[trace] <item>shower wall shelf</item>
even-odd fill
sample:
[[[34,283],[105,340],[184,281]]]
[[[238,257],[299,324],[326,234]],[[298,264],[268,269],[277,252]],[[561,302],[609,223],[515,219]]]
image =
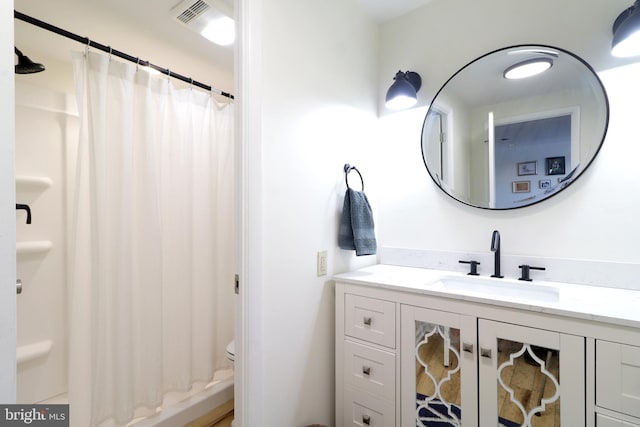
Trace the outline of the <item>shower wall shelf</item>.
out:
[[[20,346],[16,348],[16,357],[18,365],[37,359],[47,356],[51,351],[53,344],[53,340],[44,340],[32,344]]]
[[[34,254],[48,252],[53,246],[53,242],[46,240],[40,241],[32,241],[16,242],[16,253],[19,255]]]
[[[42,191],[47,189],[52,186],[52,180],[47,177],[35,176],[21,175],[17,175],[16,178],[16,186],[22,189],[28,189]]]

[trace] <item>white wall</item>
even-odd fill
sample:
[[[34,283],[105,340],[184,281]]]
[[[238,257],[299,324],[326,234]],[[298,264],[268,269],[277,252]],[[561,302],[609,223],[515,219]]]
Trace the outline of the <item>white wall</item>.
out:
[[[14,98],[14,69],[13,40],[13,0],[0,2],[0,71],[0,199],[2,203],[0,210],[0,403],[15,403],[16,366],[16,326],[15,322],[16,306],[15,278],[16,274],[15,255],[15,216],[14,152],[15,125]]]
[[[262,346],[253,345],[249,350],[253,356],[261,358],[264,390],[252,390],[258,402],[244,402],[251,409],[262,404],[263,411],[258,422],[265,426],[301,426],[316,423],[334,426],[334,298],[331,274],[375,262],[375,256],[356,258],[352,251],[342,251],[337,248],[338,221],[345,189],[343,167],[347,162],[358,167],[364,177],[372,203],[376,205],[375,182],[376,127],[377,27],[357,7],[355,1],[333,0],[318,2],[294,0],[263,0],[260,21],[262,29],[252,40],[262,45],[245,46],[262,57],[262,68],[248,71],[253,77],[261,79],[262,99],[244,98],[247,103],[262,102],[259,112],[248,120],[261,123],[261,137],[248,141],[248,149],[263,150],[257,166],[262,168],[261,181],[253,189],[254,194],[262,194],[261,235],[255,234],[249,238],[261,248],[262,261],[249,259],[250,263],[260,263],[261,277],[247,284],[250,292],[261,293],[263,316],[250,326],[262,332]],[[316,277],[316,253],[320,250],[329,250],[329,276]],[[357,176],[350,176],[350,184],[359,185]]]
[[[424,107],[382,118],[382,162],[377,169],[403,164],[402,168],[393,166],[394,173],[389,173],[380,197],[380,240],[384,246],[432,250],[489,252],[491,231],[498,228],[502,235],[502,251],[506,254],[585,259],[632,263],[640,263],[640,252],[637,243],[640,238],[640,198],[637,191],[640,169],[635,165],[640,154],[637,126],[632,111],[638,111],[634,101],[640,90],[637,67],[629,73],[621,69],[600,73],[610,96],[611,112],[609,132],[599,155],[593,165],[569,188],[545,202],[523,209],[497,212],[472,208],[456,202],[438,189],[427,175],[420,156],[420,136]],[[409,64],[426,76],[427,88],[421,95],[424,104],[449,74],[483,52],[513,44],[537,42],[559,46],[574,52],[602,70],[618,63],[608,59],[610,44],[610,28],[613,18],[629,4],[617,0],[610,3],[565,1],[518,2],[494,0],[490,2],[463,2],[464,6],[436,1],[422,8],[419,13],[401,18],[383,26],[383,69],[395,69],[400,64]],[[422,42],[418,50],[410,43],[398,43],[409,33]],[[445,26],[458,16],[462,22],[456,31],[447,31]],[[578,2],[582,11],[577,19]],[[420,30],[411,26],[420,23]]]
[[[456,69],[483,53],[507,45],[521,43],[555,44],[602,64],[607,62],[610,24],[627,2],[615,0],[616,5],[589,4],[589,17],[575,12],[584,6],[581,0],[531,2],[462,0],[457,2],[433,1],[416,13],[383,25],[380,31],[357,11],[351,1],[333,0],[324,2],[262,0],[258,19],[261,27],[244,45],[250,57],[262,59],[245,72],[262,93],[245,93],[244,102],[261,106],[244,119],[261,127],[245,144],[248,151],[261,153],[247,163],[260,173],[252,178],[250,191],[263,214],[254,217],[248,241],[260,254],[249,261],[253,277],[244,285],[257,305],[249,316],[251,331],[259,340],[247,350],[257,364],[249,374],[261,376],[245,402],[251,417],[263,425],[301,426],[313,423],[333,424],[333,333],[334,303],[330,281],[315,276],[316,251],[328,248],[330,275],[372,262],[337,249],[336,235],[344,185],[341,169],[345,161],[358,166],[363,173],[369,195],[375,206],[379,245],[442,250],[488,251],[492,229],[501,229],[505,253],[604,259],[637,263],[639,252],[630,245],[640,234],[632,219],[640,210],[639,202],[633,198],[632,183],[620,184],[619,173],[638,181],[628,156],[620,169],[617,154],[628,145],[612,117],[612,132],[597,162],[571,188],[543,204],[517,211],[490,212],[461,205],[439,191],[431,181],[420,156],[420,134],[425,107],[376,119],[375,114],[397,68],[420,71],[425,83],[420,102],[423,106]],[[581,27],[576,31],[567,31],[567,23]],[[607,21],[594,29],[597,20]],[[613,191],[624,184],[624,192]],[[382,51],[377,51],[378,35]]]
[[[584,58],[598,71],[624,64],[631,61],[613,58],[610,53],[612,24],[617,15],[632,4],[629,0],[592,1],[576,0],[542,0],[529,2],[508,0],[457,0],[453,1],[433,0],[420,8],[401,17],[386,23],[381,27],[380,79],[378,89],[380,115],[390,114],[383,106],[384,95],[398,69],[417,71],[422,76],[423,86],[419,94],[419,105],[427,105],[435,93],[450,76],[463,66],[480,56],[494,50],[517,44],[539,44],[554,45],[568,50]]]

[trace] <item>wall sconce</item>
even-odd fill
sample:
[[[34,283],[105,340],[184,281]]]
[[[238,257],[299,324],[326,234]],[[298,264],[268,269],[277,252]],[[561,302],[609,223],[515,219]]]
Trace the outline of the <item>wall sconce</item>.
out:
[[[636,0],[634,5],[623,11],[615,20],[613,26],[612,55],[619,57],[627,57],[640,55],[640,0]]]
[[[397,110],[409,108],[417,102],[417,93],[421,87],[421,78],[419,74],[415,72],[409,71],[406,72],[398,71],[394,78],[394,82],[388,90],[386,95],[385,104],[386,108]]]

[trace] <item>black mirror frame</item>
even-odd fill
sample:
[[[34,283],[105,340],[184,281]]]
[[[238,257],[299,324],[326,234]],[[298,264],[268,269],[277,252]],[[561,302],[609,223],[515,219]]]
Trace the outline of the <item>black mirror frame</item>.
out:
[[[513,45],[493,50],[474,59],[462,67],[449,77],[432,98],[422,126],[420,142],[423,162],[430,177],[439,189],[453,199],[465,205],[480,209],[495,211],[500,211],[520,209],[535,205],[550,199],[567,188],[581,176],[589,167],[597,157],[604,143],[608,131],[610,115],[610,106],[608,96],[605,88],[601,80],[591,65],[579,56],[565,49],[550,45],[530,43]],[[575,170],[569,173],[565,179],[570,182],[565,182],[562,186],[547,197],[522,205],[504,208],[495,208],[475,205],[458,198],[446,191],[429,169],[426,158],[424,139],[425,128],[425,124],[433,106],[434,102],[451,81],[463,71],[476,62],[481,60],[486,57],[499,52],[511,49],[524,48],[531,48],[536,47],[543,49],[549,49],[556,50],[569,55],[584,65],[588,71],[590,71],[597,82],[603,93],[605,114],[604,123],[604,127],[600,143],[588,162],[576,177],[573,176]]]

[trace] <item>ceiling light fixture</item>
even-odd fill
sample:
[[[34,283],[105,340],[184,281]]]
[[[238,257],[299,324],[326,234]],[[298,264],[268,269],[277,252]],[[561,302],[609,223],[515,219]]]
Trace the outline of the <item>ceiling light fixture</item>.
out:
[[[416,104],[417,100],[417,93],[421,87],[421,78],[419,74],[415,72],[409,71],[406,72],[398,71],[394,78],[394,82],[388,90],[385,99],[385,106],[390,109],[398,110],[408,108]]]
[[[212,42],[222,46],[228,46],[234,43],[235,39],[235,24],[233,19],[224,16],[217,19],[210,21],[205,28],[201,32],[200,34]]]
[[[559,57],[558,52],[552,49],[540,48],[525,48],[514,50],[507,51],[507,55],[545,55],[550,56],[555,58]]]
[[[640,0],[636,0],[634,5],[623,11],[615,20],[613,26],[612,55],[619,57],[628,57],[640,55]]]
[[[233,18],[233,10],[226,0],[184,0],[170,11],[176,20],[191,30],[200,34],[212,42],[222,46],[229,46],[233,44],[235,40],[235,24]]]
[[[521,79],[533,76],[544,72],[551,68],[553,64],[553,60],[549,58],[534,58],[520,62],[519,62],[507,68],[503,74],[504,78],[509,79]]]

